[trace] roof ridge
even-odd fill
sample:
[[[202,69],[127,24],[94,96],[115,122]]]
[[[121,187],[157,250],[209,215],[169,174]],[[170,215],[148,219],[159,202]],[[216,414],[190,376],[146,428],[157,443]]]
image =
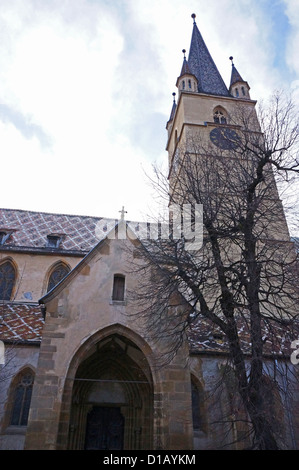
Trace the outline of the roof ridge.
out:
[[[107,217],[97,216],[88,215],[70,214],[65,213],[49,212],[33,210],[21,209],[1,208],[0,207],[0,211],[7,211],[18,212],[34,214],[49,215],[56,216],[75,217],[86,218],[90,218],[100,220],[104,218],[107,219]],[[113,219],[113,218],[114,217],[110,218]]]
[[[39,306],[39,305],[38,301],[31,301],[13,300],[1,300],[1,306],[6,305],[10,305],[10,304],[14,305],[18,305],[35,306]]]

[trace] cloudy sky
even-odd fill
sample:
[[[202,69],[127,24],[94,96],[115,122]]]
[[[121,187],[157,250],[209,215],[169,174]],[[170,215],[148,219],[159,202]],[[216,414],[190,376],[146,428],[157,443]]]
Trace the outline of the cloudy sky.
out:
[[[233,55],[235,65],[245,80],[250,83],[252,99],[262,100],[276,89],[299,89],[299,0],[106,0],[0,0],[0,139],[1,161],[1,207],[73,214],[118,217],[118,212],[124,204],[130,220],[141,219],[153,209],[154,203],[146,175],[151,173],[151,164],[167,162],[165,126],[170,114],[176,79],[180,71],[183,57],[182,48],[189,49],[193,21],[190,14],[195,13],[197,24],[225,82],[229,83],[231,68],[229,56]]]

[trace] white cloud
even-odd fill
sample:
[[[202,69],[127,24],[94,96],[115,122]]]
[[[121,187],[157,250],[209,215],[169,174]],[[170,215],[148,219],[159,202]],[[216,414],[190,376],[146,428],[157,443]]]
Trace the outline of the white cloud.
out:
[[[299,75],[299,58],[298,54],[299,46],[299,17],[298,0],[283,0],[286,5],[286,13],[288,17],[291,28],[288,38],[287,61],[290,68],[298,77]]]
[[[1,154],[6,156],[2,168],[6,175],[11,175],[13,170],[8,161],[14,161],[14,191],[12,196],[10,176],[4,179],[2,202],[3,206],[58,212],[78,213],[110,217],[116,216],[122,205],[127,205],[128,217],[137,219],[139,213],[145,213],[152,202],[143,171],[150,172],[151,162],[167,160],[165,146],[167,137],[165,127],[172,106],[172,96],[183,59],[182,48],[189,49],[192,29],[191,13],[197,13],[196,20],[214,60],[227,84],[230,78],[230,66],[229,55],[233,55],[238,70],[251,87],[252,98],[261,99],[280,83],[280,72],[271,70],[273,53],[272,26],[257,0],[227,0],[206,2],[171,0],[116,0],[112,2],[101,0],[2,0],[0,15],[0,101],[3,105],[0,147]],[[296,0],[285,0],[294,30],[289,46],[289,63],[297,64],[298,24],[295,9]]]
[[[97,125],[99,110],[112,108],[111,96],[119,54],[122,47],[122,39],[113,25],[102,22],[99,32],[93,43],[83,34],[63,22],[61,17],[53,18],[44,18],[45,12],[41,12],[40,21],[36,24],[28,26],[25,22],[14,47],[14,53],[11,58],[6,71],[6,77],[7,97],[10,102],[24,112],[31,114],[33,119],[53,132],[55,139],[61,134],[67,137],[69,132],[75,137],[79,136],[76,127],[82,125],[84,131],[84,123]]]

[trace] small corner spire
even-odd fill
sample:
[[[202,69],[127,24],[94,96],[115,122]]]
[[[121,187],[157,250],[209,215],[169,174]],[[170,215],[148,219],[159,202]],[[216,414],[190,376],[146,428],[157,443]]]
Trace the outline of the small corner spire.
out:
[[[249,92],[250,88],[248,84],[242,77],[236,68],[233,61],[233,55],[228,58],[230,59],[232,64],[231,77],[230,85],[229,90],[232,95],[236,97],[240,97],[244,99],[250,99],[250,95]],[[241,84],[241,91],[242,95],[240,95],[239,87],[238,84]]]
[[[233,60],[233,56],[230,56],[229,59],[231,60],[232,66],[231,81],[230,85],[231,85],[237,82],[244,82],[243,78],[241,76],[235,66]]]
[[[176,109],[176,101],[175,96],[176,98],[176,94],[174,91],[172,94],[173,98],[173,102],[170,116],[168,123],[169,122],[173,121]]]
[[[182,67],[180,75],[181,76],[185,74],[192,74],[190,70],[186,56],[186,49],[183,49],[182,51],[184,55]]]

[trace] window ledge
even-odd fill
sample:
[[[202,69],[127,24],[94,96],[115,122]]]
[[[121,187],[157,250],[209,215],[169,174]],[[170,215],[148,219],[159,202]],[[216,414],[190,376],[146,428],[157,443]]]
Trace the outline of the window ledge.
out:
[[[15,435],[25,435],[27,430],[27,426],[10,425],[6,428],[5,432],[6,434]]]
[[[114,300],[111,299],[109,303],[111,304],[109,305],[123,305],[123,306],[127,305],[127,301],[125,299],[124,301]]]

